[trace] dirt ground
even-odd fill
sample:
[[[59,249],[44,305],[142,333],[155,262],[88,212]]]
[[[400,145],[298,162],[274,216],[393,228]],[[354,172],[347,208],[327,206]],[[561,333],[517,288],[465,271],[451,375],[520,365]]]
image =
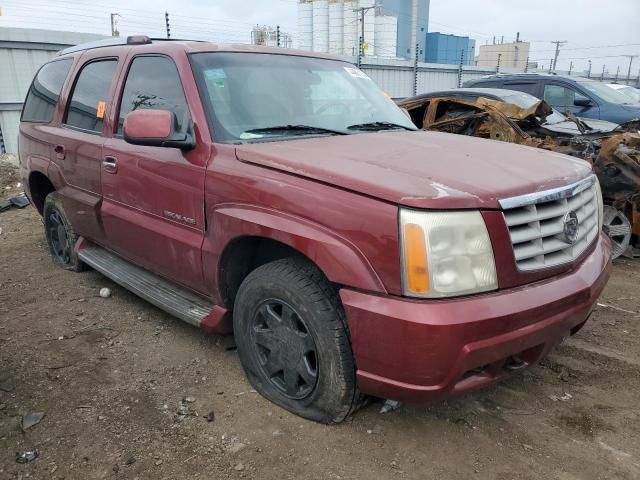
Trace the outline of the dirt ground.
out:
[[[380,402],[370,404],[345,423],[331,427],[304,421],[274,406],[250,389],[230,339],[207,335],[167,315],[93,271],[77,274],[55,268],[50,259],[38,213],[32,207],[0,213],[0,373],[0,406],[0,479],[357,479],[609,479],[640,479],[640,261],[619,260],[599,306],[585,328],[552,353],[548,361],[493,388],[454,401],[427,406],[403,406],[392,413],[380,414]],[[19,417],[30,412],[44,412],[46,417],[23,433],[19,427]],[[16,452],[36,448],[40,457],[28,464],[16,464]],[[18,188],[2,169],[0,200]],[[111,298],[97,295],[101,287],[113,289]]]

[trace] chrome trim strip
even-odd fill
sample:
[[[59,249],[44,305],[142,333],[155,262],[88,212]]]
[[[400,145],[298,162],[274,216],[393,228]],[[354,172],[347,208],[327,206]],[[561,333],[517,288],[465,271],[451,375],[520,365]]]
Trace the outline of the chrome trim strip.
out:
[[[557,200],[559,199],[571,197],[593,186],[596,182],[596,176],[593,174],[584,179],[572,184],[566,186],[544,191],[516,196],[499,200],[499,203],[503,210],[507,210],[520,207]]]

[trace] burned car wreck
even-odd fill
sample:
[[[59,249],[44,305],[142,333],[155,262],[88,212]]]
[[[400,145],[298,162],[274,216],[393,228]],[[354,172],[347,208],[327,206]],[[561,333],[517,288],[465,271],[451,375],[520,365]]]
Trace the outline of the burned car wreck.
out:
[[[493,89],[475,89],[469,88],[432,93],[397,101],[398,105],[407,110],[416,126],[423,129],[485,138],[530,146],[574,156],[591,162],[600,182],[605,201],[604,228],[612,240],[614,249],[614,258],[621,255],[638,256],[640,231],[640,119],[622,125],[596,120],[583,120],[568,112],[565,116],[553,109],[545,102],[523,92]]]

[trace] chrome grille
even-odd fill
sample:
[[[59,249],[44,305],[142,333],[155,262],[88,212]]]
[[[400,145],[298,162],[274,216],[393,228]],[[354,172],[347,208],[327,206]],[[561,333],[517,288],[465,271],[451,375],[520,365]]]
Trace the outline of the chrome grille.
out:
[[[595,176],[590,176],[580,182],[561,188],[499,200],[509,231],[517,267],[522,271],[530,271],[559,265],[573,261],[584,252],[598,235],[598,220],[597,189]],[[571,242],[565,231],[565,218],[572,210],[577,215],[578,227],[575,242]]]

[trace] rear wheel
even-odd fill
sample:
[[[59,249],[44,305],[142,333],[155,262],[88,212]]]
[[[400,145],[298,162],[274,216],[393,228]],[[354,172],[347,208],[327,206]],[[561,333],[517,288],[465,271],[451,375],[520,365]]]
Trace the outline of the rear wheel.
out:
[[[234,310],[234,334],[241,362],[249,380],[256,390],[269,400],[302,417],[324,423],[337,423],[343,420],[358,406],[360,398],[355,379],[355,367],[343,311],[336,293],[331,285],[319,270],[304,259],[290,258],[272,262],[258,268],[248,275],[242,284],[236,298]]]
[[[73,249],[78,238],[65,213],[59,194],[56,192],[52,192],[46,197],[43,210],[43,220],[45,229],[45,233],[49,247],[54,263],[67,270],[76,271],[84,270],[84,266]]]
[[[613,249],[612,252],[612,257],[615,259],[624,253],[629,247],[632,232],[631,225],[624,213],[610,205],[605,205],[603,213],[603,229],[607,234],[611,240]]]

